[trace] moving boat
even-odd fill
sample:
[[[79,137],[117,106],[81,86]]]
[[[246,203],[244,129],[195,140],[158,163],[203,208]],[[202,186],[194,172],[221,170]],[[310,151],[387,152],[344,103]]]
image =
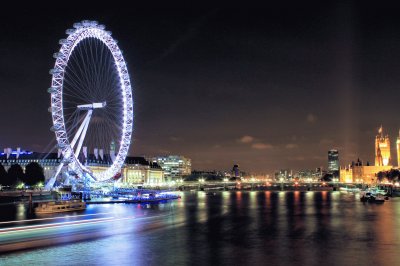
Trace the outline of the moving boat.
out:
[[[384,191],[377,189],[368,189],[370,190],[361,191],[360,194],[360,201],[365,202],[382,203],[389,198],[384,194],[386,194],[385,191]]]
[[[86,208],[86,203],[81,201],[82,200],[68,200],[66,201],[61,201],[45,202],[39,203],[38,207],[35,208],[35,213],[38,214],[44,214],[57,213],[74,211],[78,211],[85,210]]]

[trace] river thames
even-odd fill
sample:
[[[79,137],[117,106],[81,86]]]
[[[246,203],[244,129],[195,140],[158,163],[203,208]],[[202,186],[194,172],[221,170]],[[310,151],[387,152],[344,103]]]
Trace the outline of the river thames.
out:
[[[361,203],[357,195],[338,192],[254,192],[226,191],[207,196],[204,192],[184,192],[181,199],[156,205],[130,204],[89,205],[86,211],[73,214],[34,217],[30,215],[25,205],[1,205],[0,242],[0,265],[7,265],[219,265],[396,265],[400,260],[400,198],[391,199],[383,204]],[[8,222],[13,220],[21,222]]]

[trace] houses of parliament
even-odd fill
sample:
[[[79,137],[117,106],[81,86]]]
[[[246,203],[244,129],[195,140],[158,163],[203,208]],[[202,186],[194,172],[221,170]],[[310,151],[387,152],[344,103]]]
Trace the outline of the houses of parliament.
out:
[[[375,164],[370,166],[368,162],[367,165],[363,165],[359,160],[346,167],[340,169],[340,181],[347,183],[364,183],[368,184],[375,183],[377,174],[381,171],[388,171],[394,167],[393,160],[391,155],[390,144],[390,140],[388,135],[384,135],[382,126],[378,129],[378,133],[375,138]],[[396,140],[396,152],[397,166],[400,166],[400,131],[399,135]]]

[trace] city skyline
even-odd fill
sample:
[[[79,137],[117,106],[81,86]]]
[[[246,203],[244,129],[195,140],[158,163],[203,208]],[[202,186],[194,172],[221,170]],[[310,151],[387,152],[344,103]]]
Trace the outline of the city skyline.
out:
[[[64,30],[76,21],[88,18],[106,24],[121,43],[133,82],[135,108],[135,127],[130,155],[147,155],[180,154],[192,159],[193,169],[228,169],[238,163],[242,169],[257,172],[272,172],[279,169],[311,169],[327,165],[326,152],[331,149],[339,149],[341,166],[359,159],[374,162],[373,140],[381,123],[392,140],[391,153],[396,154],[395,140],[400,124],[396,117],[396,104],[384,104],[398,96],[400,45],[399,19],[394,8],[385,7],[332,4],[328,6],[293,6],[289,8],[277,4],[268,9],[203,8],[194,10],[182,8],[152,9],[144,7],[126,11],[107,9],[76,10],[55,16],[46,16],[48,9],[23,7],[11,11],[1,19],[4,42],[0,42],[0,84],[4,111],[0,143],[2,147],[18,147],[45,152],[54,134],[50,132],[51,118],[47,110],[50,104],[47,89],[51,83],[48,71],[53,65],[52,54],[58,50],[58,40],[65,36]]]

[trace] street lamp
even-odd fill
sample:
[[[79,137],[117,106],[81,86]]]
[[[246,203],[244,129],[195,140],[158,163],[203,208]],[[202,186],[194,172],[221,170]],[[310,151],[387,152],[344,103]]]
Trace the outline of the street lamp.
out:
[[[17,189],[23,189],[25,186],[26,185],[22,182],[17,185]]]
[[[204,178],[200,178],[199,181],[199,190],[201,190],[201,184],[204,183],[205,179],[204,181]]]
[[[41,182],[40,181],[37,185],[37,187],[41,190],[44,186],[45,185]]]

